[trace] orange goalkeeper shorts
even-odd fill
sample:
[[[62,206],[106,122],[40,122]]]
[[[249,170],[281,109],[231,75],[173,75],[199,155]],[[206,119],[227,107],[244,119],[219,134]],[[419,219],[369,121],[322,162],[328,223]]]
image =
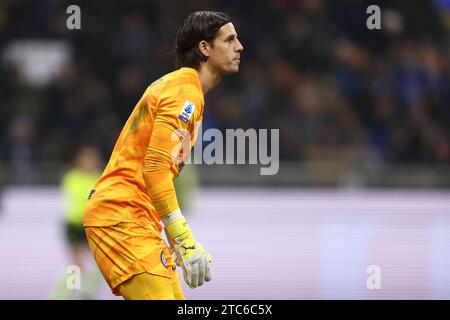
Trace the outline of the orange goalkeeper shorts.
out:
[[[160,232],[150,226],[146,228],[136,223],[123,222],[113,226],[91,227],[92,226],[85,227],[86,234],[89,246],[97,264],[114,295],[121,295],[118,286],[135,275],[145,273],[173,280],[177,276],[175,268],[175,263],[166,244],[163,239]]]
[[[128,300],[185,300],[181,285],[179,281],[177,273],[174,270],[172,279],[167,279],[167,278],[147,273],[143,273],[135,275],[128,280],[119,285],[118,289],[123,297]]]

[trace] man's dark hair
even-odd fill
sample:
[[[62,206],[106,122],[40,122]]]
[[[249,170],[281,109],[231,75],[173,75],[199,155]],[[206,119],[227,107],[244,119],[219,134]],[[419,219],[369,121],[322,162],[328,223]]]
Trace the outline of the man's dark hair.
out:
[[[189,67],[199,69],[201,61],[206,61],[207,57],[200,52],[198,48],[198,43],[203,40],[207,41],[213,45],[213,42],[219,29],[224,25],[232,21],[227,14],[221,12],[207,11],[197,11],[188,15],[185,19],[177,34],[175,44],[175,63],[177,68],[184,67]]]

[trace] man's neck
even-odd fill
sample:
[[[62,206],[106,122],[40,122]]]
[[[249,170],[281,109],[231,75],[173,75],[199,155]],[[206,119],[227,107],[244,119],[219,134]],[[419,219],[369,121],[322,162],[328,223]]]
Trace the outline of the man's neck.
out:
[[[210,91],[219,83],[222,76],[213,70],[207,63],[202,63],[199,69],[200,70],[197,70],[202,88],[203,94],[205,95]]]

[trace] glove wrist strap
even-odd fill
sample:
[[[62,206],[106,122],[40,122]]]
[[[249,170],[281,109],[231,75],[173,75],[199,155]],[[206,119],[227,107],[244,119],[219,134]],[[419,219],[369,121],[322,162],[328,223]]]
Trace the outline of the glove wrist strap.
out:
[[[175,240],[182,240],[192,236],[191,230],[180,210],[177,210],[167,215],[162,218],[163,222],[165,225],[165,230],[168,237]]]
[[[177,220],[183,217],[183,216],[180,209],[178,209],[161,217],[161,219],[165,226],[167,226],[171,224]]]

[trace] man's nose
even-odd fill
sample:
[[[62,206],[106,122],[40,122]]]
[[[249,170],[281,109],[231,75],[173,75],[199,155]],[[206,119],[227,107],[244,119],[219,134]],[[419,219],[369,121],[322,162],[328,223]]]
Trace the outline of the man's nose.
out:
[[[243,47],[240,41],[238,40],[237,39],[238,44],[236,50],[238,52],[242,52],[244,48]]]

